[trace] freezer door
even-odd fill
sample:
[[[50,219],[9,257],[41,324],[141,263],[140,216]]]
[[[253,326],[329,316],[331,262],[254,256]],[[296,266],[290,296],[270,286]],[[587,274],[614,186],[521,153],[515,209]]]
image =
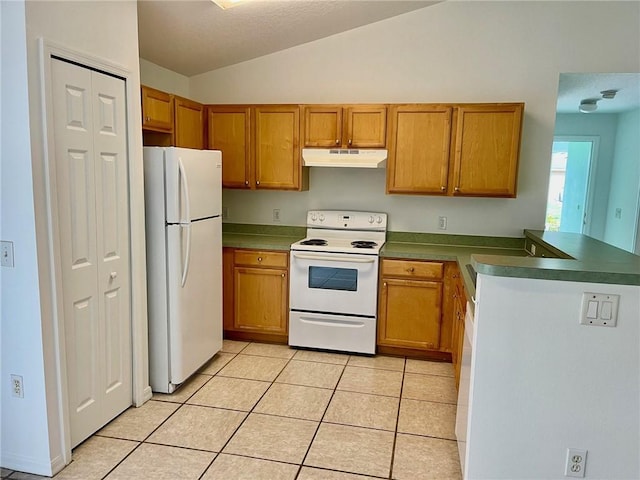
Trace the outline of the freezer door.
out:
[[[217,217],[193,222],[189,225],[171,225],[167,226],[168,264],[169,343],[169,383],[178,384],[183,382],[210,358],[222,348],[222,274],[221,219]]]
[[[221,152],[212,150],[197,150],[171,147],[165,149],[165,174],[167,223],[185,223],[192,220],[221,215],[221,189],[222,173]]]

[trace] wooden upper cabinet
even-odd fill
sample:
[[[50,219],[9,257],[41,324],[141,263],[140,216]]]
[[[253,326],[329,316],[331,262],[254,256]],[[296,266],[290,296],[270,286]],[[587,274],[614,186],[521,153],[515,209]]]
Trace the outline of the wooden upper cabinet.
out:
[[[303,147],[333,148],[384,148],[386,144],[386,105],[355,105],[351,106],[333,105],[304,105],[303,110],[303,124],[304,128],[303,139]]]
[[[346,130],[345,141],[347,147],[352,148],[384,148],[386,144],[386,120],[387,110],[386,106],[375,106],[360,105],[347,107],[345,115]]]
[[[255,188],[262,189],[301,190],[302,186],[302,165],[300,155],[300,108],[296,105],[265,105],[255,107],[254,123],[255,127]]]
[[[453,107],[445,105],[437,105],[422,104],[418,105],[391,105],[389,113],[389,148],[387,168],[387,193],[437,194],[444,195],[447,193],[449,170],[451,126]]]
[[[170,133],[173,133],[173,126],[174,114],[172,97],[170,94],[145,86],[141,86],[143,130],[147,130]]]
[[[340,147],[342,140],[342,107],[333,105],[335,106],[303,106],[304,130],[304,147],[321,147],[325,148]]]
[[[174,115],[175,120],[174,127],[174,131],[175,139],[174,143],[176,147],[180,147],[196,149],[205,149],[204,134],[204,106],[198,103],[182,97],[174,96]]]
[[[222,151],[222,160],[223,164],[222,175],[222,183],[225,188],[251,188],[251,108],[247,106],[224,106],[208,106],[208,148]]]
[[[516,197],[516,193],[518,162],[519,156],[523,110],[524,104],[496,104],[462,105],[458,107],[455,137],[455,150],[453,160],[453,195],[464,196]]]

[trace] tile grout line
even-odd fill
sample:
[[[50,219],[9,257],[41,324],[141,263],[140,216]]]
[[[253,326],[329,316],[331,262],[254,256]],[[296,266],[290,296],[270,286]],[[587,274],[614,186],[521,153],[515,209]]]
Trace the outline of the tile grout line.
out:
[[[141,441],[124,457],[101,478],[104,480],[139,448],[142,444],[146,443],[149,438],[183,407],[190,398],[208,383],[210,382],[215,375],[215,374],[210,376],[210,378],[199,387],[189,396],[182,402],[172,402],[164,401],[164,403],[179,403],[179,406],[157,426]],[[146,444],[157,445],[154,443],[148,443]],[[163,402],[160,399],[155,401]],[[118,438],[116,437],[106,437],[109,438]],[[148,400],[153,400],[153,396],[152,398]],[[214,459],[217,457],[217,454]]]
[[[295,478],[296,480],[299,476],[303,467],[307,457],[316,438],[318,432],[329,407],[334,397],[337,390],[337,387],[340,382],[348,364],[351,355],[349,355],[344,365],[342,365],[342,370],[339,377],[336,382],[334,387],[330,398],[319,421],[313,436],[301,461]]]
[[[402,403],[402,397],[404,386],[407,359],[408,358],[404,357],[404,361],[402,374],[402,380],[398,402],[398,411],[396,417],[395,427],[394,434],[391,457],[390,461],[389,474],[388,478],[391,479],[393,478],[393,468],[395,457],[397,441],[398,434],[398,430],[400,414]]]
[[[223,452],[223,451],[244,424],[259,403],[273,385],[278,377],[290,362],[295,355],[295,353],[290,358],[286,359],[287,361],[282,368],[276,375],[274,379],[270,382],[271,384],[262,394],[258,400],[254,404],[252,408],[247,412],[244,418],[229,437],[211,462],[207,466],[203,472],[197,479],[201,480],[206,473],[211,467],[215,461]],[[237,356],[245,349],[253,342],[249,342],[244,348],[235,355]],[[234,377],[225,377],[228,378],[236,378]],[[247,457],[250,458],[258,458],[256,457]],[[263,461],[267,459],[259,459]],[[269,358],[276,358],[274,357],[266,357]]]
[[[350,361],[355,355],[347,355],[346,363],[340,363],[296,358],[297,353],[304,350],[294,349],[294,354],[287,358],[270,355],[257,355],[250,353],[242,354],[252,343],[260,346],[260,342],[249,342],[237,352],[221,352],[233,356],[213,374],[195,372],[210,377],[182,401],[178,402],[167,400],[151,399],[157,402],[178,404],[177,408],[172,412],[142,440],[133,440],[138,444],[111,469],[106,474],[103,479],[107,477],[126,460],[143,444],[165,446],[209,453],[213,453],[214,457],[205,468],[198,478],[202,478],[245,423],[251,414],[308,421],[308,418],[301,418],[257,412],[254,410],[274,385],[291,385],[324,390],[331,390],[331,395],[318,422],[311,440],[300,463],[256,457],[250,455],[229,453],[230,455],[298,466],[295,478],[299,477],[322,424],[363,428],[369,430],[393,433],[393,440],[388,477],[380,477],[376,475],[368,475],[378,478],[393,478],[393,465],[397,443],[400,413],[407,373],[428,377],[452,378],[448,375],[436,375],[428,373],[407,372],[407,357],[403,357],[402,378],[394,430],[389,430],[368,426],[354,425],[343,423],[330,422],[325,420],[328,410],[338,391],[342,391],[337,388],[345,373]],[[231,362],[241,354],[264,358],[279,358],[286,361],[271,381],[258,380],[270,384],[247,412],[236,409],[186,403],[191,399],[217,376],[221,378],[235,378],[245,380],[254,380],[241,377],[226,377],[219,373]],[[207,408],[212,408],[245,413],[244,417],[218,452],[203,449],[158,443],[148,441],[150,437],[186,405]],[[292,360],[323,365],[338,365],[342,367],[340,374],[333,387],[329,388],[294,383],[276,382],[284,370],[291,364]],[[438,436],[409,433],[406,435],[431,438],[455,442],[455,440]],[[382,395],[375,393],[343,390],[349,392],[376,397],[397,398],[390,395]],[[455,405],[455,403],[435,400],[426,400],[417,398],[409,400],[448,405]],[[380,371],[399,371],[394,369],[357,365],[350,366]],[[93,434],[100,437],[132,441],[131,439]],[[339,470],[323,467],[313,467],[325,471],[342,472]],[[353,472],[344,471],[344,473],[353,474]],[[11,472],[9,478],[16,472]]]

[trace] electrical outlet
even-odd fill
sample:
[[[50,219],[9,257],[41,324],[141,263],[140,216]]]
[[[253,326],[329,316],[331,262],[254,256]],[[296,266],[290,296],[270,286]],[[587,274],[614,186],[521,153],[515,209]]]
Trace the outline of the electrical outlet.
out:
[[[280,209],[273,209],[273,221],[276,222],[280,222],[281,218],[280,217]]]
[[[581,478],[585,476],[585,471],[587,454],[587,450],[571,448],[567,448],[567,454],[565,472],[565,476],[572,477],[577,477]]]
[[[447,217],[445,216],[439,216],[438,219],[438,229],[442,230],[446,230],[447,228]]]
[[[24,397],[23,380],[22,376],[11,374],[11,389],[13,397],[22,398]]]
[[[0,241],[0,262],[1,266],[8,267],[14,267],[14,261],[13,242],[9,241]]]

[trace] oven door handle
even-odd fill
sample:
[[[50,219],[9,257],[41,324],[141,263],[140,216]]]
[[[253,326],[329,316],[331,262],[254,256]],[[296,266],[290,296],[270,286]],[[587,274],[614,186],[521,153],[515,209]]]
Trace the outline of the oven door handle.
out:
[[[335,255],[328,256],[305,254],[293,253],[293,257],[297,259],[311,260],[328,261],[340,262],[355,263],[374,263],[377,257],[364,258],[341,256],[333,256]]]

